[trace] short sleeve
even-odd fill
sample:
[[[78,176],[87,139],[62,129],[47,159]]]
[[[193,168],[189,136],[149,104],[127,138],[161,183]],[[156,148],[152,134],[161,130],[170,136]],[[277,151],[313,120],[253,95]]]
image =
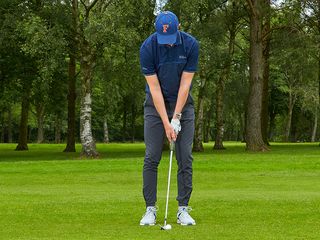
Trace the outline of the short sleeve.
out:
[[[197,70],[198,61],[199,55],[199,45],[197,41],[195,40],[189,53],[187,58],[187,62],[185,66],[183,71],[188,72],[196,72]]]
[[[144,75],[152,75],[156,74],[155,66],[154,61],[153,53],[152,52],[152,48],[151,44],[148,44],[148,45],[144,43],[141,47],[140,50],[140,60],[141,70]]]

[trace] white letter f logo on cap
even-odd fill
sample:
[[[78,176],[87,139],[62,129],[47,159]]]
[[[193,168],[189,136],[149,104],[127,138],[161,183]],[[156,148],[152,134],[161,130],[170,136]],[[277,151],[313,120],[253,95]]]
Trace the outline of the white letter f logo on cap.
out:
[[[164,26],[163,24],[163,33],[167,33],[167,29],[169,28],[169,25],[165,24]]]

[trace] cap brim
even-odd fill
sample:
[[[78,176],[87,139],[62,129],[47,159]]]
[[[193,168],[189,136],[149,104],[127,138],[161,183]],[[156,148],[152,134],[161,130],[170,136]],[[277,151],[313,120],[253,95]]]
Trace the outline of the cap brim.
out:
[[[158,44],[175,44],[177,40],[177,33],[176,33],[169,35],[162,35],[157,33],[157,38]]]

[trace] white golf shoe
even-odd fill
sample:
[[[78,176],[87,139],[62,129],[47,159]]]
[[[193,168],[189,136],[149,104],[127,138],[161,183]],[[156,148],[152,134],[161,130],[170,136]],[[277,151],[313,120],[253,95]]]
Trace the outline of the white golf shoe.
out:
[[[190,225],[196,225],[196,224],[195,220],[191,217],[189,213],[192,209],[191,207],[185,206],[180,206],[178,207],[177,218],[177,223],[183,225],[183,226]]]
[[[156,211],[157,211],[156,207],[152,206],[150,206],[146,208],[146,212],[143,216],[140,222],[140,225],[148,225],[152,226],[155,225],[156,221]]]

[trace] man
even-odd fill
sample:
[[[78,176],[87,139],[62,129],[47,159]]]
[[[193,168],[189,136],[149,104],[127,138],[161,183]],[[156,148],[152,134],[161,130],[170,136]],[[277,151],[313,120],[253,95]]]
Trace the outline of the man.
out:
[[[140,59],[142,71],[147,81],[146,88],[146,99],[144,105],[144,136],[146,147],[146,151],[143,172],[143,193],[146,204],[146,212],[140,221],[140,225],[154,225],[156,222],[157,174],[158,165],[161,159],[164,137],[166,136],[169,142],[174,141],[175,145],[178,168],[177,178],[178,182],[178,193],[177,200],[179,205],[177,216],[177,222],[182,225],[195,225],[195,221],[189,214],[190,209],[188,205],[192,189],[192,147],[194,132],[194,110],[192,97],[189,94],[193,77],[197,69],[199,47],[195,38],[190,35],[179,30],[180,25],[177,17],[173,12],[166,11],[158,15],[155,22],[156,32],[147,38],[142,45],[140,51]]]

